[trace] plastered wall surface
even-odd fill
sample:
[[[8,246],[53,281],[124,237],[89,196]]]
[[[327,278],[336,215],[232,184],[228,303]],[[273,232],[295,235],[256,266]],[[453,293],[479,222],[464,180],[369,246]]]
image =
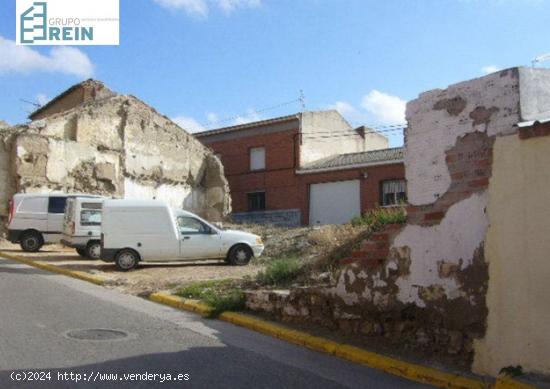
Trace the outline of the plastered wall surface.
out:
[[[502,367],[521,365],[524,370],[550,374],[550,281],[550,241],[548,237],[550,230],[550,168],[550,136],[522,140],[516,135],[496,138],[493,154],[493,172],[488,191],[489,201],[488,216],[490,223],[485,248],[485,257],[489,264],[489,281],[487,304],[489,308],[486,338],[476,342],[475,351],[474,370],[478,373],[496,375]]]
[[[0,202],[6,205],[12,193],[59,190],[68,192],[93,193],[132,198],[155,198],[167,201],[174,207],[183,207],[217,221],[231,212],[231,203],[228,186],[221,163],[210,150],[175,124],[135,97],[112,94],[102,99],[81,104],[75,108],[23,125],[10,128],[3,133],[4,142],[0,146],[0,177],[9,176],[15,183],[0,190]]]
[[[457,138],[473,132],[483,132],[489,136],[515,132],[514,125],[520,121],[519,104],[519,77],[517,69],[509,69],[480,78],[453,85],[444,90],[435,90],[423,93],[419,98],[408,103],[406,114],[409,125],[406,136],[405,164],[408,183],[408,200],[411,205],[424,205],[433,203],[449,189],[452,180],[445,162],[445,152],[455,145]]]
[[[332,155],[382,149],[388,147],[388,139],[380,134],[370,133],[365,136],[361,136],[337,111],[329,110],[330,111],[308,112],[301,113],[301,125],[302,141],[300,149],[300,166]]]
[[[467,268],[472,265],[475,251],[483,244],[484,238],[488,225],[488,220],[485,214],[487,199],[486,192],[472,194],[470,197],[451,206],[440,224],[434,226],[426,227],[415,225],[407,225],[395,239],[393,243],[393,247],[409,247],[411,264],[408,275],[397,280],[398,291],[398,300],[404,303],[413,303],[421,307],[425,307],[432,297],[422,292],[428,288],[436,286],[438,290],[438,298],[445,298],[451,300],[464,296],[468,297],[455,277],[441,275],[441,266],[453,267],[458,270]],[[472,226],[469,228],[456,228],[468,225]]]
[[[488,282],[487,263],[484,257],[485,238],[490,224],[486,211],[488,204],[488,186],[492,171],[493,145],[497,137],[517,133],[516,124],[521,120],[520,107],[520,69],[509,69],[480,78],[453,85],[444,90],[436,90],[424,93],[407,105],[408,128],[406,133],[405,166],[409,203],[407,224],[391,234],[383,232],[372,241],[363,242],[363,252],[357,254],[361,259],[344,268],[331,292],[339,302],[340,311],[358,320],[362,317],[359,307],[369,311],[367,318],[379,317],[383,328],[391,316],[388,332],[418,347],[428,347],[435,351],[443,349],[449,354],[461,355],[464,361],[471,361],[473,354],[473,341],[484,336],[488,309],[485,298]]]

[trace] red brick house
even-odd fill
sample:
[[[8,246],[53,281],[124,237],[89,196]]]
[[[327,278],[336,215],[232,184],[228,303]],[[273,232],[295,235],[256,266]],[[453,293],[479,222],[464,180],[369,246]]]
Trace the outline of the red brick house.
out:
[[[388,149],[387,138],[365,127],[354,128],[336,111],[304,112],[287,116],[202,132],[195,135],[202,143],[212,148],[221,159],[230,185],[233,204],[233,220],[245,222],[263,222],[284,225],[306,225],[343,223],[377,205],[392,205],[404,199],[405,191],[403,156],[402,148]]]

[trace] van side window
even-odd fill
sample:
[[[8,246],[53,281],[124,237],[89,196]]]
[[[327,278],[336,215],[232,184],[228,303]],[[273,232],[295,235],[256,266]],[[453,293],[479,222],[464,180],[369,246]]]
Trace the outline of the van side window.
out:
[[[177,220],[179,229],[182,234],[204,234],[208,233],[209,229],[206,225],[197,219],[190,217],[181,216],[177,218]]]
[[[21,203],[17,211],[24,213],[45,213],[47,207],[48,201],[48,197],[30,197],[28,198],[24,198]]]
[[[101,211],[97,210],[82,210],[81,212],[80,223],[83,226],[100,226],[101,224]]]
[[[49,200],[48,209],[48,213],[59,214],[60,214],[64,213],[65,207],[67,201],[67,197],[50,197]]]

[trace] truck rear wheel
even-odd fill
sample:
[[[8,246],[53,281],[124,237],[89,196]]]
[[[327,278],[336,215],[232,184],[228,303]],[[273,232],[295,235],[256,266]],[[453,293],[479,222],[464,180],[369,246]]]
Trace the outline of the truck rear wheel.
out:
[[[100,241],[91,241],[87,244],[86,251],[86,255],[89,259],[96,260],[100,259],[101,249],[101,245]]]
[[[115,264],[118,269],[122,271],[128,271],[137,267],[139,260],[139,255],[134,250],[128,249],[123,249],[118,252],[115,258]]]
[[[20,245],[23,251],[28,252],[38,252],[43,245],[43,240],[42,236],[39,232],[35,231],[29,231],[24,233],[20,239]]]

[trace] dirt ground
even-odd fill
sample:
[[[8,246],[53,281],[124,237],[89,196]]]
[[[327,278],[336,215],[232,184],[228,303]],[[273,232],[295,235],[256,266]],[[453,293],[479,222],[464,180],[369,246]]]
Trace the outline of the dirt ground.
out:
[[[24,253],[19,246],[5,241],[0,241],[0,250],[9,254],[58,266],[68,269],[80,271],[96,275],[106,280],[106,286],[117,289],[129,294],[142,295],[157,291],[174,289],[172,288],[197,281],[220,279],[241,279],[246,276],[253,277],[263,267],[252,263],[246,266],[230,266],[221,261],[184,262],[170,263],[155,263],[141,264],[138,269],[128,272],[121,272],[116,269],[114,264],[84,259],[79,256],[73,249],[66,248],[60,245],[45,245],[39,253]]]
[[[134,295],[145,295],[153,292],[170,290],[193,282],[210,280],[254,278],[257,273],[264,268],[269,261],[282,255],[291,255],[296,256],[307,262],[312,261],[342,245],[361,229],[350,225],[334,226],[324,226],[320,228],[301,227],[297,228],[287,228],[259,225],[225,225],[224,228],[248,231],[262,236],[266,247],[263,255],[246,266],[231,266],[222,261],[143,263],[135,270],[127,272],[121,272],[116,269],[114,264],[84,259],[77,254],[75,250],[58,245],[46,245],[37,253],[24,253],[19,246],[0,239],[0,250],[9,254],[69,269],[96,275],[106,280],[106,286]]]

